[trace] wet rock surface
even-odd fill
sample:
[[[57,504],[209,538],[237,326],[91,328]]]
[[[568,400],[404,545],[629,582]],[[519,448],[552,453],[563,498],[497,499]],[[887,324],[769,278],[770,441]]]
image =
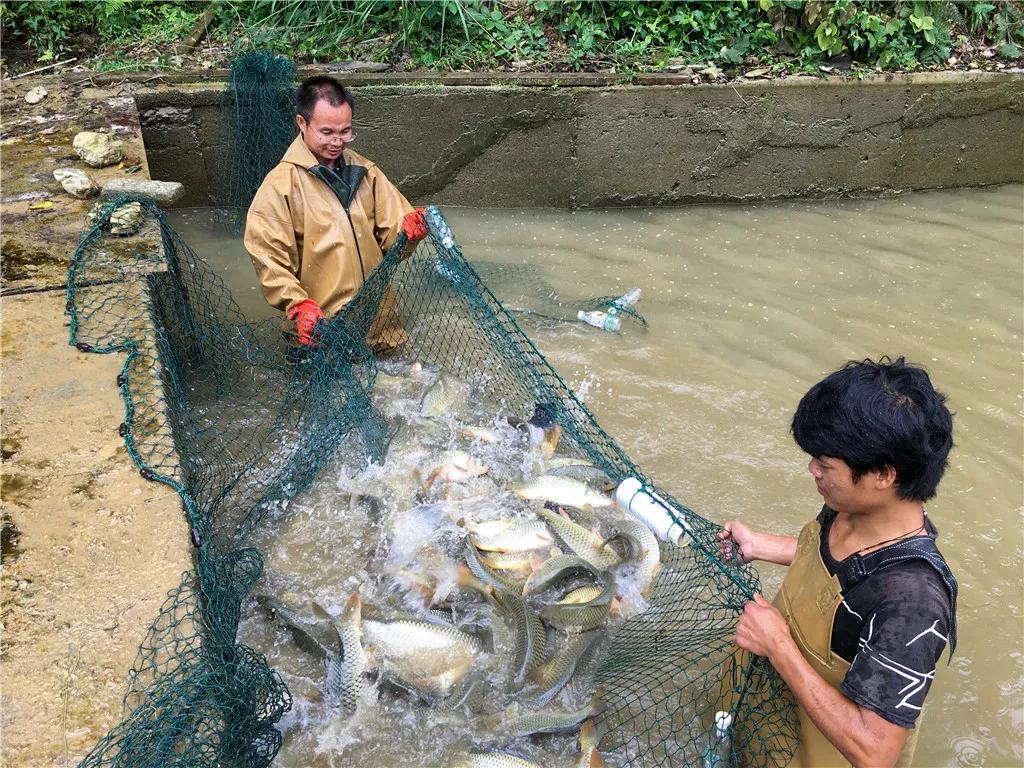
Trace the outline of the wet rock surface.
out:
[[[87,199],[97,196],[100,191],[99,186],[83,171],[72,168],[58,168],[53,171],[53,176],[71,196],[81,199]]]
[[[74,149],[83,162],[91,166],[99,168],[115,164],[121,161],[124,156],[124,151],[122,143],[108,134],[96,132],[87,131],[78,133],[74,138],[73,143]]]
[[[112,234],[119,235],[130,235],[139,230],[142,210],[139,202],[131,202],[120,206],[112,211],[107,226]],[[106,202],[101,200],[91,209],[86,218],[89,223],[96,223]]]
[[[48,91],[44,87],[38,86],[33,88],[26,94],[25,99],[26,102],[33,105],[38,103],[44,99],[48,95]]]
[[[171,182],[137,179],[115,178],[106,184],[103,189],[104,195],[124,193],[143,195],[151,198],[161,206],[172,206],[185,195],[185,187],[179,182]]]
[[[68,265],[85,226],[85,217],[92,201],[71,196],[53,174],[60,167],[84,171],[100,188],[113,178],[130,176],[129,169],[137,167],[138,175],[149,176],[137,111],[132,97],[113,90],[70,86],[53,77],[44,81],[50,95],[37,105],[28,105],[23,97],[36,84],[20,81],[5,86],[0,96],[3,117],[0,123],[0,173],[3,179],[0,207],[2,219],[0,290],[4,292],[63,287],[66,282]],[[72,146],[74,136],[83,131],[103,131],[123,143],[124,163],[94,169],[84,165]],[[46,207],[33,207],[40,203],[52,203]]]

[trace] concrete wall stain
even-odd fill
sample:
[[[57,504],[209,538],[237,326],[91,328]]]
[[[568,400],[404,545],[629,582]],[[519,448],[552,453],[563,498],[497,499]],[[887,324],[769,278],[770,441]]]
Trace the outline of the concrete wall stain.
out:
[[[617,205],[671,205],[697,202],[887,194],[919,189],[1021,182],[1024,176],[1024,75],[975,76],[957,74],[878,78],[866,82],[780,81],[721,86],[617,86],[609,88],[379,85],[355,88],[357,141],[353,148],[378,163],[412,201],[454,205],[586,207]],[[227,144],[219,122],[220,89],[206,88],[139,95],[144,135],[154,178],[183,181],[189,189],[186,205],[213,205],[218,157]]]

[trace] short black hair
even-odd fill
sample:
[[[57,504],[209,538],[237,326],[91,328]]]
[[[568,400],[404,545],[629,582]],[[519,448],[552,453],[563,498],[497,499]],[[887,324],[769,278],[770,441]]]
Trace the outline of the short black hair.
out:
[[[810,456],[839,458],[852,468],[855,482],[865,473],[891,467],[896,473],[896,492],[901,499],[925,501],[933,497],[947,464],[948,455],[952,447],[952,415],[945,404],[946,397],[934,389],[927,373],[923,368],[907,363],[902,356],[894,360],[882,356],[878,362],[868,359],[850,362],[815,385],[801,399],[790,426],[796,443]]]
[[[354,113],[354,101],[351,92],[333,78],[325,75],[318,75],[309,78],[302,82],[295,92],[295,106],[297,114],[301,115],[305,121],[310,122],[316,103],[321,100],[325,100],[332,106],[337,107],[347,103]]]

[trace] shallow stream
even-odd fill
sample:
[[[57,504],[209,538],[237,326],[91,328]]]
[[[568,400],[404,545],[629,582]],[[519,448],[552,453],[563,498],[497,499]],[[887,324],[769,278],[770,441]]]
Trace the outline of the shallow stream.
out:
[[[773,532],[793,534],[818,511],[819,498],[805,468],[806,460],[787,433],[791,413],[807,387],[848,360],[899,354],[926,367],[955,413],[955,446],[948,471],[927,512],[940,530],[939,543],[960,583],[959,646],[951,664],[941,662],[928,700],[915,765],[1017,765],[1024,762],[1024,587],[1021,576],[1024,493],[1021,360],[1024,293],[1024,188],[1006,187],[910,194],[896,199],[589,211],[445,209],[445,214],[469,260],[525,266],[567,300],[643,289],[639,308],[650,326],[645,330],[627,321],[620,335],[523,313],[520,323],[557,370],[584,398],[598,420],[645,472],[687,505],[712,520],[740,519]],[[172,213],[171,224],[222,274],[245,313],[269,316],[240,242],[211,228],[208,210]],[[358,528],[339,531],[330,550],[302,535],[302,526],[330,525],[318,515],[333,514],[332,496],[348,498],[347,478],[337,471],[323,477],[295,506],[307,511],[292,521],[296,551],[267,547],[268,561],[305,558],[317,568],[359,535]],[[310,751],[339,749],[352,735],[351,728],[318,739],[291,734],[279,759],[282,764],[308,764]],[[498,297],[536,294],[539,283],[499,286]],[[264,648],[274,661],[289,654],[286,632]],[[781,582],[781,569],[761,568],[768,594]],[[445,738],[447,726],[439,716],[431,738]],[[303,716],[300,705],[286,725]],[[350,520],[369,513],[359,507]]]

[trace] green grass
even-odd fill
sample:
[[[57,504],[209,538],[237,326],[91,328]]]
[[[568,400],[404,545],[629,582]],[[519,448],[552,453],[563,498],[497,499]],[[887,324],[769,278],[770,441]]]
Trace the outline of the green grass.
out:
[[[858,71],[912,70],[924,66],[944,66],[951,54],[969,55],[988,48],[996,57],[1019,58],[1024,44],[1024,11],[1019,0],[948,2],[860,0],[734,0],[689,2],[605,0],[430,0],[219,0],[210,36],[237,52],[263,47],[309,63],[356,59],[386,62],[400,69],[445,70],[515,68],[548,71],[610,71],[630,74],[675,63],[714,64],[727,72],[764,66],[771,72],[816,71],[835,62]],[[92,42],[101,64],[132,59],[132,46],[157,46],[182,39],[209,5],[195,0],[8,0],[0,8],[4,34],[31,47],[43,63]]]

